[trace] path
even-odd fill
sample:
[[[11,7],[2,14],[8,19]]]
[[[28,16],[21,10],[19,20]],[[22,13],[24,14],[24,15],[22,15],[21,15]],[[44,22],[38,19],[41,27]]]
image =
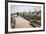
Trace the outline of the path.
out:
[[[30,24],[30,22],[26,20],[22,17],[18,16],[16,19],[16,28],[28,28],[32,27]]]

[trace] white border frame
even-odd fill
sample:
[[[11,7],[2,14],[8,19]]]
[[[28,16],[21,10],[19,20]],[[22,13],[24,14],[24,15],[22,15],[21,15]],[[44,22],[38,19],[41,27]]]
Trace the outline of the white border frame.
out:
[[[35,30],[43,30],[43,4],[33,4],[21,3],[14,3],[8,2],[8,32],[20,31],[25,31],[32,30],[30,31]],[[10,5],[26,5],[37,6],[41,6],[41,12],[42,10],[41,15],[41,27],[40,28],[36,27],[38,28],[23,28],[11,29],[10,22],[10,16],[11,18],[10,13]]]

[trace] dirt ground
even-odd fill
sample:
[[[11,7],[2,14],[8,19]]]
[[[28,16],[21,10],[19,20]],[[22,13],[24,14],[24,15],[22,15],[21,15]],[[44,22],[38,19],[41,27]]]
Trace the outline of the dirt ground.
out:
[[[30,22],[19,16],[16,18],[14,19],[16,19],[16,23],[15,28],[31,28],[32,26],[31,27]]]

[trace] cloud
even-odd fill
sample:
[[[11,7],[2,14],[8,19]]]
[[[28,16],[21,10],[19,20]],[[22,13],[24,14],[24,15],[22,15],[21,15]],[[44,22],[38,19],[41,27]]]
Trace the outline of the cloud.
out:
[[[33,12],[36,8],[36,12],[37,11],[41,10],[41,6],[31,6],[19,5],[11,5],[11,10],[12,12],[10,13],[22,12],[26,12],[24,11],[28,12],[30,11]]]

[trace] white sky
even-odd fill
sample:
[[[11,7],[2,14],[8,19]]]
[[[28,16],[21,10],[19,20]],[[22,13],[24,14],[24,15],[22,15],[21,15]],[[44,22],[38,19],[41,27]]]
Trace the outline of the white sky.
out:
[[[21,5],[11,5],[11,9],[12,13],[21,12],[25,12],[23,11],[27,12],[31,11],[32,12],[36,9],[38,12],[41,8],[41,6],[33,6]]]

